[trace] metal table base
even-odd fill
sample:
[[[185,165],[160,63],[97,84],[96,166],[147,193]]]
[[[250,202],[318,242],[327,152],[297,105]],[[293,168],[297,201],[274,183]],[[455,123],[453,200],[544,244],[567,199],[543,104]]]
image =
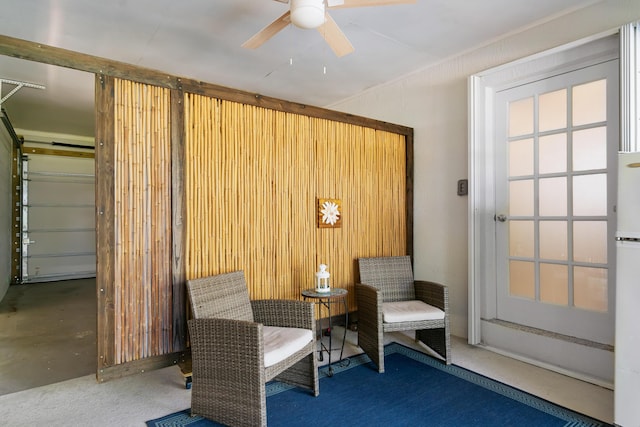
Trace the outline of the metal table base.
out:
[[[329,344],[328,349],[322,341],[322,326],[320,333],[320,339],[319,360],[324,361],[323,353],[327,351],[328,357],[328,376],[333,376],[332,360],[331,359],[332,351],[337,350],[332,348],[332,321],[331,306],[341,300],[344,308],[345,316],[345,326],[342,343],[340,350],[340,356],[339,360],[342,360],[346,338],[348,319],[348,310],[346,298],[348,290],[340,288],[333,288],[327,292],[319,292],[314,289],[303,290],[302,295],[305,300],[309,299],[314,299],[318,307],[326,307],[328,316],[328,330]]]

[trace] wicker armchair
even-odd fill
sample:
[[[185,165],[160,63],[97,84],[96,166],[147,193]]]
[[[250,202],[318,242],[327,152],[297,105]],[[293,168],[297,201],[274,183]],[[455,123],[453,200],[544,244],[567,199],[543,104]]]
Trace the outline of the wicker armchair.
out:
[[[300,301],[268,300],[250,301],[243,270],[230,273],[186,281],[194,318],[189,321],[193,371],[191,415],[199,415],[229,426],[265,426],[267,421],[265,383],[273,379],[311,390],[316,397],[319,393],[318,373],[315,355],[316,343],[314,303]]]
[[[406,256],[394,257],[364,258],[358,259],[360,278],[360,282],[355,285],[356,300],[358,307],[358,344],[377,366],[380,373],[384,373],[384,332],[415,330],[415,340],[423,343],[442,356],[447,365],[451,363],[451,353],[449,327],[448,287],[436,283],[423,281],[414,281],[410,258]]]

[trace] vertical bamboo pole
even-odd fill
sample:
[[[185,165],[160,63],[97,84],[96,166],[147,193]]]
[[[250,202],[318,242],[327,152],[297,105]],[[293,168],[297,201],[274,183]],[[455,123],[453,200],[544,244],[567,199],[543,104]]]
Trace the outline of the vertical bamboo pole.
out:
[[[114,237],[115,244],[114,253],[114,311],[115,315],[114,322],[115,329],[114,338],[114,349],[115,353],[114,358],[116,364],[121,363],[120,357],[122,350],[122,340],[123,331],[121,319],[119,315],[122,311],[122,300],[121,295],[122,289],[121,282],[119,277],[122,260],[121,253],[123,249],[121,237],[117,231],[121,226],[121,220],[122,200],[120,192],[118,190],[122,185],[122,179],[121,175],[122,165],[121,160],[123,156],[120,142],[121,136],[121,132],[124,126],[122,119],[122,115],[120,103],[119,80],[114,80],[114,115],[115,119],[114,140],[114,163],[115,167],[114,176]]]

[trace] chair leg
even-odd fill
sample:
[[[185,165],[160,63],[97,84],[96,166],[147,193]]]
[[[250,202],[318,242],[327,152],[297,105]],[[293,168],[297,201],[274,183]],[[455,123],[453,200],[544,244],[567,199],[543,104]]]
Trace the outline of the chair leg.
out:
[[[451,364],[451,354],[450,337],[445,328],[440,328],[436,329],[416,330],[416,340],[421,342],[430,348],[442,357],[447,365]]]
[[[359,324],[358,335],[358,346],[362,348],[372,361],[377,367],[379,373],[384,373],[385,369],[384,364],[384,341],[382,336],[382,332],[379,332],[374,329],[373,331],[363,330]]]
[[[310,390],[316,397],[319,395],[319,386],[317,365],[315,361],[315,350],[286,370],[277,375],[274,379],[292,385]]]
[[[384,340],[379,338],[378,343],[378,359],[377,363],[378,367],[378,371],[379,373],[383,373],[385,372],[384,353]]]

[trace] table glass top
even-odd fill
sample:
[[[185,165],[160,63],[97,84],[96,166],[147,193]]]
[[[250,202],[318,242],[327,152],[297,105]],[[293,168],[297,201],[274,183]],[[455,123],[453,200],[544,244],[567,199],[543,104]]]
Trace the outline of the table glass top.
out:
[[[345,289],[339,288],[332,288],[327,292],[319,292],[312,288],[310,289],[306,289],[301,292],[304,297],[319,298],[330,298],[344,296],[349,292]]]

